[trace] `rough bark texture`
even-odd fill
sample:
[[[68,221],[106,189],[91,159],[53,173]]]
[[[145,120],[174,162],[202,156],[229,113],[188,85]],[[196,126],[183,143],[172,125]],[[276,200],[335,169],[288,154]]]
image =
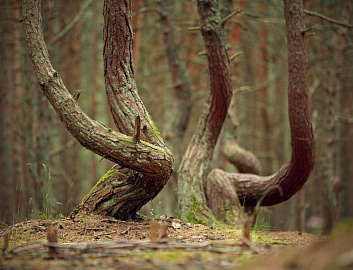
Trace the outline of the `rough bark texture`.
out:
[[[207,178],[208,183],[205,186],[205,193],[207,205],[212,211],[216,219],[230,224],[234,222],[237,223],[239,222],[239,216],[240,206],[238,198],[236,191],[232,185],[232,183],[225,178],[226,176],[221,169],[216,169],[211,171]]]
[[[24,32],[30,57],[41,89],[52,105],[64,125],[79,142],[83,146],[97,154],[120,165],[122,168],[119,175],[115,168],[104,176],[92,190],[75,213],[82,210],[90,212],[96,211],[122,219],[133,218],[140,207],[158,194],[169,178],[173,164],[173,157],[169,150],[165,147],[157,129],[148,114],[137,94],[133,77],[131,53],[132,44],[131,17],[131,5],[123,1],[105,1],[105,9],[106,23],[104,32],[105,44],[104,52],[105,62],[105,71],[108,97],[116,123],[122,132],[126,132],[128,135],[117,132],[90,118],[82,111],[77,102],[68,92],[59,75],[52,66],[49,59],[41,27],[40,1],[23,0],[23,22]],[[141,134],[141,139],[148,139],[151,143],[142,140],[134,142],[132,136],[133,125],[131,121],[136,115],[140,115],[145,133]],[[105,187],[100,190],[101,184]]]
[[[165,144],[155,124],[143,104],[137,93],[137,89],[134,77],[134,72],[132,56],[133,44],[133,34],[131,22],[132,18],[131,11],[131,1],[104,1],[104,29],[103,38],[104,46],[103,50],[104,60],[104,71],[107,99],[116,126],[119,132],[123,133],[129,136],[133,136],[135,117],[140,115],[142,130],[140,139],[161,147],[165,147]]]
[[[209,66],[210,78],[210,94],[207,99],[202,113],[200,117],[197,129],[182,159],[179,171],[178,185],[179,205],[182,219],[191,221],[204,223],[209,219],[213,219],[212,214],[207,206],[204,191],[204,179],[220,132],[231,100],[232,92],[230,74],[229,59],[226,47],[226,42],[225,33],[220,18],[218,3],[217,1],[201,1],[197,1],[199,15],[202,23],[201,31],[204,39]]]
[[[276,173],[270,176],[265,177],[249,174],[242,174],[228,173],[218,170],[210,173],[207,183],[212,185],[216,181],[219,186],[232,186],[236,191],[241,205],[248,207],[256,206],[259,202],[262,206],[268,206],[281,203],[294,195],[304,184],[308,178],[314,166],[315,154],[314,139],[310,119],[308,104],[308,84],[307,80],[308,64],[304,32],[305,28],[304,19],[304,12],[301,0],[284,0],[284,7],[287,32],[288,59],[289,77],[288,95],[289,111],[289,117],[291,132],[292,156],[290,161],[286,164]],[[206,187],[206,190],[212,190],[212,187]],[[216,180],[215,175],[221,175]]]

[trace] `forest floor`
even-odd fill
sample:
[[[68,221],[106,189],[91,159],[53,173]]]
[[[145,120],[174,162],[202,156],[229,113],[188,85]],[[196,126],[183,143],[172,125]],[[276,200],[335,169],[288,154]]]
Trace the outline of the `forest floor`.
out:
[[[351,222],[342,224],[335,229],[332,235],[328,238],[305,233],[269,231],[256,231],[252,232],[250,247],[244,247],[241,238],[242,234],[241,230],[230,226],[218,225],[214,227],[209,227],[197,224],[184,223],[172,218],[161,217],[155,220],[135,222],[129,221],[119,221],[114,219],[96,216],[87,216],[74,219],[59,219],[49,222],[53,225],[48,227],[48,221],[42,220],[34,220],[22,222],[0,230],[3,241],[3,251],[0,257],[0,269],[97,269],[101,268],[110,269],[316,269],[353,269],[353,231]],[[57,233],[57,243],[48,243],[48,230],[50,238]]]

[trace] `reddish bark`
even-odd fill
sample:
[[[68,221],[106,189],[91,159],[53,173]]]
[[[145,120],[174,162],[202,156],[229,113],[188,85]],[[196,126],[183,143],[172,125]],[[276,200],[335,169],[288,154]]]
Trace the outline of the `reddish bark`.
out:
[[[144,14],[139,14],[136,16],[134,16],[132,20],[134,32],[134,39],[133,48],[134,56],[133,61],[135,71],[136,70],[138,70],[140,51],[142,40],[142,23]],[[136,0],[132,2],[132,12],[136,12],[141,8],[143,4],[141,0]]]
[[[212,217],[212,214],[206,205],[206,199],[204,193],[204,178],[210,161],[229,106],[232,94],[232,89],[231,85],[229,59],[226,47],[226,41],[225,32],[221,23],[219,9],[217,1],[198,1],[198,10],[202,25],[201,30],[204,40],[209,65],[210,83],[210,93],[207,99],[202,113],[199,119],[198,127],[182,159],[179,170],[178,187],[179,203],[182,218],[194,222],[204,222]]]
[[[237,192],[238,197],[242,205],[249,207],[255,206],[259,203],[263,206],[278,204],[292,197],[304,184],[308,178],[313,168],[315,159],[314,140],[310,119],[308,104],[308,84],[307,80],[308,66],[306,47],[305,34],[301,31],[305,30],[303,5],[300,0],[285,0],[284,5],[287,34],[289,81],[288,92],[289,114],[289,118],[291,130],[292,152],[291,160],[281,168],[278,172],[271,176],[263,177],[257,175],[228,173],[218,170],[217,173],[222,173],[224,181],[229,181]],[[211,171],[210,176],[215,175]]]

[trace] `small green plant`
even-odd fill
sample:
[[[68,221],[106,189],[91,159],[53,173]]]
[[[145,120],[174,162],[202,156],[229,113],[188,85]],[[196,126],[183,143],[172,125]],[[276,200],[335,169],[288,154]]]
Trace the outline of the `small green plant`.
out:
[[[274,244],[288,244],[288,240],[286,240],[275,238],[272,236],[268,234],[262,234],[258,232],[252,231],[251,236],[253,242],[258,243],[273,245]]]
[[[193,195],[192,196],[193,202],[190,210],[188,215],[187,216],[187,220],[192,223],[199,223],[199,222],[196,217],[195,213],[199,210],[200,206],[200,203],[198,199]]]
[[[65,215],[68,216],[69,212],[68,214],[69,206],[70,202],[74,199],[73,198],[69,198],[70,196],[71,189],[74,183],[73,181],[70,185],[68,193],[67,201],[65,211]]]
[[[31,198],[30,197],[28,204],[28,214],[27,215],[30,220],[31,216],[32,218],[33,208],[31,208],[31,204],[33,199]]]
[[[16,194],[20,193],[19,194],[17,197],[18,197],[18,201],[16,202],[15,200],[15,206],[14,208],[12,217],[13,219],[12,223],[14,224],[18,222],[19,222],[20,208],[21,204],[22,190],[22,180],[20,180],[16,185]],[[34,165],[30,163],[26,163],[24,170],[25,169],[29,166],[33,166]],[[17,208],[16,206],[17,203]]]
[[[262,225],[260,226],[259,218],[260,214],[260,207],[262,202],[269,192],[273,190],[273,189],[277,189],[282,197],[283,195],[283,191],[281,186],[280,185],[276,185],[273,187],[264,194],[261,197],[257,203],[257,204],[254,210],[253,217],[255,217],[255,219],[253,223],[253,230],[256,230],[256,226],[258,231],[262,226],[262,228],[266,228]],[[262,221],[266,219],[264,218],[263,218]],[[267,226],[268,228],[271,226]]]
[[[270,215],[270,211],[262,208],[262,209],[259,210],[253,222],[252,230],[255,231],[275,231],[276,229],[276,227],[269,225]]]
[[[50,170],[44,165],[46,164],[42,164],[44,169],[45,175],[45,177],[43,185],[43,211],[41,214],[41,219],[52,219],[53,215],[53,206],[51,200],[52,187]]]
[[[59,213],[56,217],[56,219],[64,219],[66,216],[61,213]]]
[[[14,207],[13,212],[13,219],[12,223],[14,224],[18,222],[19,222],[19,214],[20,210],[21,196],[22,190],[21,186],[21,182],[18,182],[16,185],[16,194],[18,194],[19,192],[18,201],[14,203],[17,204],[17,207]]]

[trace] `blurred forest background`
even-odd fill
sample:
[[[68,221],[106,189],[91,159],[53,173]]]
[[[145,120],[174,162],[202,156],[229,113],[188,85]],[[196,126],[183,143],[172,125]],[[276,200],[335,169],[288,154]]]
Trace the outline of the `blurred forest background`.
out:
[[[20,0],[1,0],[0,51],[1,166],[0,171],[1,186],[0,193],[0,222],[10,224],[32,218],[50,218],[68,215],[99,179],[113,164],[81,147],[66,130],[40,90],[28,56],[20,22]],[[353,217],[353,95],[353,30],[313,16],[306,16],[307,27],[314,26],[308,41],[309,59],[309,97],[316,144],[316,162],[314,170],[304,188],[288,201],[277,206],[262,209],[259,224],[265,229],[294,230],[310,230],[314,227],[320,227],[320,222]],[[234,96],[237,101],[231,108],[237,115],[237,136],[240,145],[255,154],[261,161],[263,175],[272,174],[290,158],[290,138],[287,105],[287,51],[282,0],[227,0],[228,7],[223,10],[224,17],[237,9],[244,10],[227,22],[229,54],[231,61]],[[133,4],[134,48],[134,69],[139,93],[142,99],[176,158],[174,171],[178,169],[181,157],[193,133],[208,91],[208,69],[202,37],[199,31],[190,31],[190,27],[199,26],[195,1],[180,0],[175,2],[173,11],[179,44],[183,52],[185,65],[192,84],[192,96],[189,101],[192,107],[192,115],[183,138],[168,141],[166,134],[174,133],[167,128],[173,117],[173,84],[168,65],[160,20],[160,1],[150,0],[134,0]],[[103,20],[102,8],[104,1],[53,0],[42,0],[44,33],[54,68],[58,71],[69,91],[81,90],[79,104],[89,116],[112,128],[113,124],[106,101],[104,87],[102,48]],[[176,183],[177,176],[175,172],[164,190],[139,212],[148,216],[165,215],[178,217]],[[305,8],[346,23],[353,23],[353,2],[344,0],[304,0]],[[215,152],[211,168],[220,168],[231,171],[236,171],[225,157],[222,146],[232,130],[227,119]]]

